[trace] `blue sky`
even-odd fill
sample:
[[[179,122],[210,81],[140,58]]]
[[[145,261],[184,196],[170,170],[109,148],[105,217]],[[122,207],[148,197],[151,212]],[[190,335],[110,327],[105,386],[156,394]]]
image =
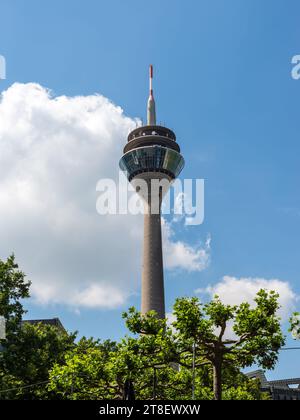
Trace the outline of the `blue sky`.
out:
[[[0,81],[0,88],[3,92],[15,82],[27,83],[34,82],[51,89],[55,95],[92,95],[96,92],[108,98],[123,109],[127,117],[145,117],[149,62],[155,66],[155,91],[158,119],[175,130],[186,162],[182,178],[205,178],[205,221],[200,227],[178,228],[177,236],[191,244],[197,244],[211,234],[211,264],[203,271],[170,270],[166,272],[166,298],[168,310],[177,296],[193,294],[194,290],[218,283],[224,277],[278,279],[289,283],[295,294],[300,295],[299,277],[300,269],[300,223],[299,114],[300,82],[291,78],[292,56],[300,54],[299,1],[248,0],[162,1],[113,0],[107,1],[87,0],[41,1],[1,0],[0,54],[6,57],[8,79]],[[79,329],[80,334],[118,338],[125,332],[120,313],[129,305],[139,305],[139,290],[123,306],[112,310],[96,309],[81,309],[79,315],[63,305],[38,305],[32,302],[28,304],[28,317],[34,318],[58,316],[69,330]],[[269,378],[300,376],[298,351],[282,352],[276,371],[268,373]],[[12,251],[1,245],[1,259]]]

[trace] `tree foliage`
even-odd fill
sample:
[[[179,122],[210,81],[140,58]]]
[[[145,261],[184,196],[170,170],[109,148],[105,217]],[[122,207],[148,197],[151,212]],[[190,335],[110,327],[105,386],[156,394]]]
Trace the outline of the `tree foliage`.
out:
[[[49,372],[55,364],[63,364],[65,361],[65,353],[75,347],[74,341],[77,334],[68,334],[67,332],[59,331],[55,326],[41,324],[33,325],[28,323],[24,323],[17,336],[7,341],[2,353],[2,368],[13,380],[12,386],[16,383],[21,387],[16,393],[17,398],[22,399],[51,398],[51,394],[48,394],[46,386],[49,380]],[[32,384],[37,384],[37,387],[31,387]],[[1,388],[4,388],[5,383],[3,383]]]
[[[170,326],[166,319],[159,319],[154,311],[142,316],[134,307],[123,315],[129,334],[118,342],[97,340],[84,337],[76,343],[76,334],[70,334],[50,325],[21,323],[25,311],[22,304],[23,299],[29,298],[30,283],[19,269],[13,255],[4,262],[0,260],[0,314],[5,317],[7,325],[7,339],[1,341],[0,362],[0,399],[93,399],[180,399],[184,400],[194,398],[199,400],[212,399],[266,399],[266,395],[260,392],[259,382],[248,379],[240,370],[255,363],[264,368],[272,368],[276,364],[278,351],[284,342],[277,313],[278,307],[278,295],[262,290],[257,294],[253,308],[247,302],[237,306],[224,305],[218,297],[203,305],[197,298],[181,298],[176,300],[173,312],[176,320]]]
[[[19,331],[22,318],[25,312],[21,300],[29,297],[29,290],[31,283],[27,281],[23,272],[19,270],[18,265],[15,261],[14,255],[12,255],[5,261],[0,260],[0,315],[4,317],[6,321],[6,331],[8,338]]]
[[[174,306],[174,313],[176,320],[173,324],[177,331],[178,341],[182,347],[187,349],[186,355],[191,356],[191,345],[196,345],[197,360],[196,365],[211,364],[213,371],[213,386],[215,399],[222,399],[222,372],[225,366],[233,366],[242,368],[256,364],[263,368],[272,369],[277,361],[279,348],[285,343],[280,326],[280,320],[277,315],[279,307],[277,293],[260,290],[255,299],[256,306],[251,307],[249,303],[243,303],[238,306],[224,305],[217,295],[210,303],[203,304],[196,298],[182,298],[177,300]],[[226,334],[229,330],[230,335]]]
[[[299,312],[295,312],[290,319],[290,327],[289,331],[291,332],[293,339],[298,340],[296,339],[300,339],[300,314]]]
[[[41,398],[45,396],[45,386],[49,378],[49,372],[55,363],[63,363],[66,352],[73,348],[76,335],[61,331],[53,326],[41,324],[34,325],[22,322],[22,318],[26,311],[23,306],[23,300],[29,297],[30,281],[27,281],[24,273],[20,271],[13,255],[4,262],[0,260],[0,315],[4,316],[6,323],[6,340],[0,340],[1,347],[0,356],[0,398],[17,398],[24,399]],[[3,394],[2,390],[13,389]],[[31,387],[32,384],[40,384],[35,387]],[[47,398],[52,397],[48,393]]]

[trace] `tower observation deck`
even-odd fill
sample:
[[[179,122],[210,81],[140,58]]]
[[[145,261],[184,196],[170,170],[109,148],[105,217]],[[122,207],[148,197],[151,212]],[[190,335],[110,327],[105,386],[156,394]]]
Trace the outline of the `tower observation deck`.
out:
[[[154,309],[160,318],[165,318],[164,286],[161,223],[161,202],[166,189],[162,195],[161,190],[153,192],[151,186],[151,180],[167,180],[170,184],[180,173],[184,166],[184,160],[180,152],[180,148],[177,142],[175,133],[168,128],[156,124],[156,112],[152,86],[153,72],[154,67],[150,66],[150,91],[147,109],[147,125],[137,128],[130,133],[123,151],[123,155],[119,163],[120,168],[125,172],[129,181],[135,186],[139,180],[145,181],[148,187],[146,195],[137,189],[144,200],[145,207],[144,220],[143,263],[142,273],[141,310],[142,314]],[[158,211],[152,212],[152,202],[158,202]]]

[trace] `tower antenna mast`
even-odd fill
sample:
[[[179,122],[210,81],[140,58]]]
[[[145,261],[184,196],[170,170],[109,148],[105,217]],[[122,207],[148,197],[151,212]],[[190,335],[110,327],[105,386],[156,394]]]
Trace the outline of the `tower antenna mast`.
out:
[[[149,70],[149,97],[147,107],[147,125],[156,125],[156,110],[154,97],[153,92],[153,65],[150,65]]]

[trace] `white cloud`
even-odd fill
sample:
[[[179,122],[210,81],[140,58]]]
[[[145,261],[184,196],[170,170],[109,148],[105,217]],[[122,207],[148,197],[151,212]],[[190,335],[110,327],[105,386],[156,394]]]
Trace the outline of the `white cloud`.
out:
[[[167,312],[166,315],[167,325],[169,326],[173,325],[171,324],[176,321],[176,317],[174,313],[172,312]]]
[[[107,177],[116,178],[118,173],[118,159],[129,130],[135,127],[135,121],[124,116],[123,111],[101,95],[68,98],[64,96],[53,98],[49,91],[37,84],[15,84],[3,93],[0,108],[0,225],[1,236],[0,253],[2,259],[14,250],[18,263],[33,281],[32,294],[38,303],[66,303],[72,305],[92,307],[116,307],[123,303],[136,285],[134,279],[138,277],[139,242],[128,240],[139,220],[122,216],[99,216],[96,212],[96,183],[101,178]],[[132,272],[132,278],[130,282],[125,271]]]
[[[170,327],[174,334],[175,332],[176,334],[176,330],[174,326],[172,325],[177,319],[174,313],[173,312],[169,312],[167,313],[166,314],[167,326]]]
[[[292,330],[291,332],[292,338],[296,340],[297,338],[299,341],[300,337],[300,315],[298,314],[294,314],[291,318],[291,324]]]
[[[210,243],[211,241],[210,234],[207,238],[206,242],[203,246],[193,247],[181,241],[174,241],[174,231],[171,224],[164,219],[163,220],[163,228],[164,254],[164,259],[166,268],[171,269],[181,268],[190,271],[201,271],[207,268],[210,262]]]
[[[111,308],[121,306],[139,286],[141,258],[140,252],[142,236],[142,218],[137,216],[99,216],[96,211],[96,183],[101,178],[118,179],[118,163],[128,132],[135,127],[136,121],[125,116],[122,109],[100,95],[69,97],[53,97],[48,90],[35,83],[22,84],[16,83],[4,92],[0,104],[0,257],[5,258],[10,252],[15,252],[17,261],[32,281],[32,297],[40,304],[57,303],[70,305],[74,307],[98,307]],[[186,244],[174,241],[174,234],[169,232],[166,237],[166,260],[169,268],[181,267],[190,270],[203,269],[207,263],[205,250],[194,250]]]
[[[122,305],[124,301],[124,295],[119,289],[108,284],[106,285],[102,285],[92,284],[84,290],[74,295],[71,302],[75,305],[81,306],[80,305],[92,308],[100,307],[107,308],[111,308]]]
[[[279,311],[279,315],[285,320],[291,313],[294,307],[297,297],[291,288],[288,282],[277,279],[251,278],[252,277],[244,278],[239,278],[228,276],[224,276],[221,281],[214,285],[203,289],[197,289],[195,293],[207,293],[212,297],[217,294],[225,304],[237,305],[243,302],[248,302],[252,305],[254,305],[254,300],[255,296],[260,289],[265,289],[269,291],[273,290],[279,293],[279,301],[281,308]]]

